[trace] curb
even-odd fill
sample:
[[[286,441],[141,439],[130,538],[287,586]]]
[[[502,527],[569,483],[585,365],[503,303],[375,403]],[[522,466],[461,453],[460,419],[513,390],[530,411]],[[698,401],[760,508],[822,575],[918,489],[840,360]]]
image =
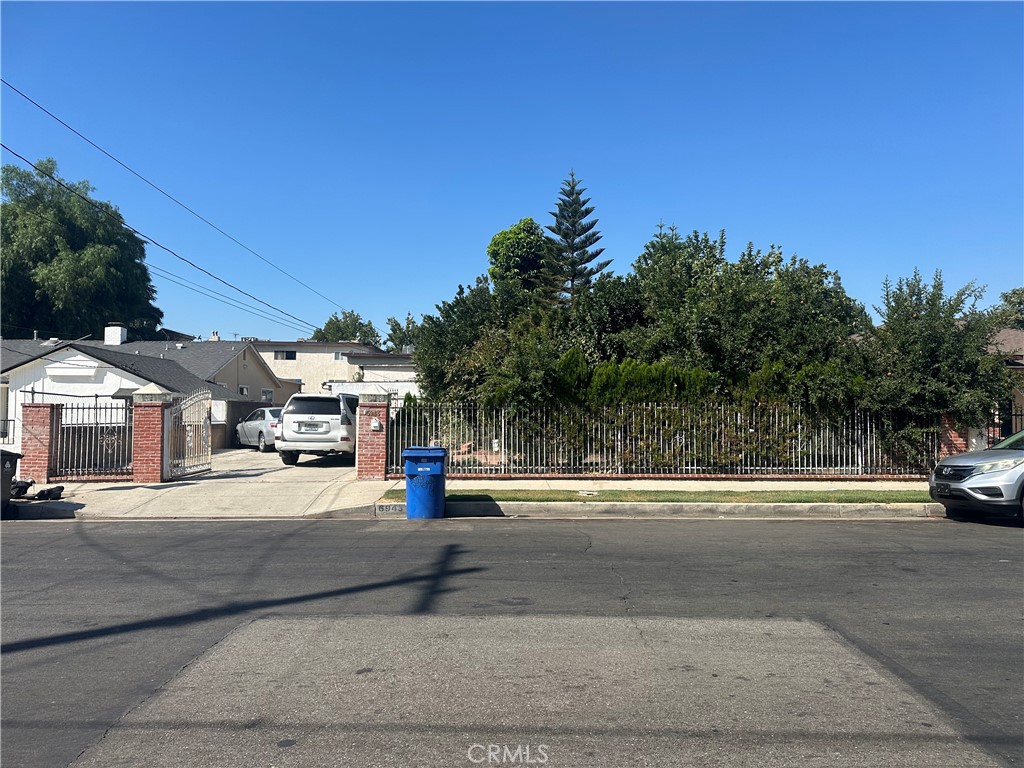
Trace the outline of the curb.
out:
[[[835,503],[718,503],[567,502],[474,501],[447,503],[445,518],[568,519],[765,519],[870,520],[946,518],[945,509],[938,503],[841,504]],[[57,501],[37,504],[12,504],[13,509],[3,515],[4,520],[138,521],[143,520],[186,521],[222,520],[228,521],[309,520],[341,519],[345,520],[406,519],[406,503],[383,502],[342,509],[284,515],[239,514],[223,515],[156,513],[147,514],[90,512],[84,505]]]
[[[521,518],[658,518],[703,519],[734,518],[843,519],[892,519],[946,517],[945,509],[938,503],[703,503],[676,502],[670,503],[614,502],[524,502],[478,501],[474,502],[451,502],[446,505],[445,518],[488,517]],[[406,518],[406,503],[376,503],[374,514],[377,518]]]

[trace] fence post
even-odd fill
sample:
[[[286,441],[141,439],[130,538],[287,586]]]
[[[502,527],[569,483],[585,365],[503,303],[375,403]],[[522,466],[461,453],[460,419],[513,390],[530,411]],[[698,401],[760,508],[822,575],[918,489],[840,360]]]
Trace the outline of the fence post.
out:
[[[62,405],[50,403],[22,403],[22,427],[21,450],[23,457],[20,461],[18,474],[21,479],[30,478],[40,484],[50,482],[51,472],[55,465],[58,434],[60,429]]]
[[[387,453],[390,395],[360,394],[357,418],[356,465],[357,479],[387,479]]]
[[[133,433],[132,437],[133,465],[133,481],[140,483],[158,483],[164,480],[165,429],[164,424],[166,414],[170,403],[163,400],[154,400],[136,395],[133,404]]]

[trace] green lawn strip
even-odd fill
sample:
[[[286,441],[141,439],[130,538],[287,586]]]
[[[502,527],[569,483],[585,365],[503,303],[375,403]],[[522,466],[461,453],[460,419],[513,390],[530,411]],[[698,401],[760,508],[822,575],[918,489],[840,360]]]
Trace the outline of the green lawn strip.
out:
[[[557,502],[579,502],[716,503],[925,503],[931,501],[927,491],[905,490],[861,490],[857,489],[821,490],[735,491],[608,490],[581,493],[571,490],[512,489],[491,489],[472,492],[453,492],[446,494],[446,502],[500,501]],[[405,502],[405,489],[393,489],[385,494],[383,501]]]

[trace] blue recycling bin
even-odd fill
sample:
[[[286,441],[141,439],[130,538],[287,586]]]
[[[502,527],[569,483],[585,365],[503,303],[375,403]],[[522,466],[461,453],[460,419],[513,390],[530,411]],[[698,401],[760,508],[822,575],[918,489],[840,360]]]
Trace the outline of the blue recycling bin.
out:
[[[440,447],[411,447],[404,450],[402,454],[405,466],[407,519],[422,519],[443,518],[445,510],[445,464],[447,456],[447,449]]]

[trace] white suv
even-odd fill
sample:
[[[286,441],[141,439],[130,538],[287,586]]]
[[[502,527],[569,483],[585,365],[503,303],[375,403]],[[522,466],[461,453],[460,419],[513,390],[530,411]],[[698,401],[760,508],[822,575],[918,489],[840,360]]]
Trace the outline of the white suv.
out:
[[[326,394],[298,393],[291,396],[282,410],[275,443],[283,464],[295,465],[301,453],[318,455],[341,454],[355,455],[356,437],[356,412],[358,405],[358,396],[346,394],[336,395]]]

